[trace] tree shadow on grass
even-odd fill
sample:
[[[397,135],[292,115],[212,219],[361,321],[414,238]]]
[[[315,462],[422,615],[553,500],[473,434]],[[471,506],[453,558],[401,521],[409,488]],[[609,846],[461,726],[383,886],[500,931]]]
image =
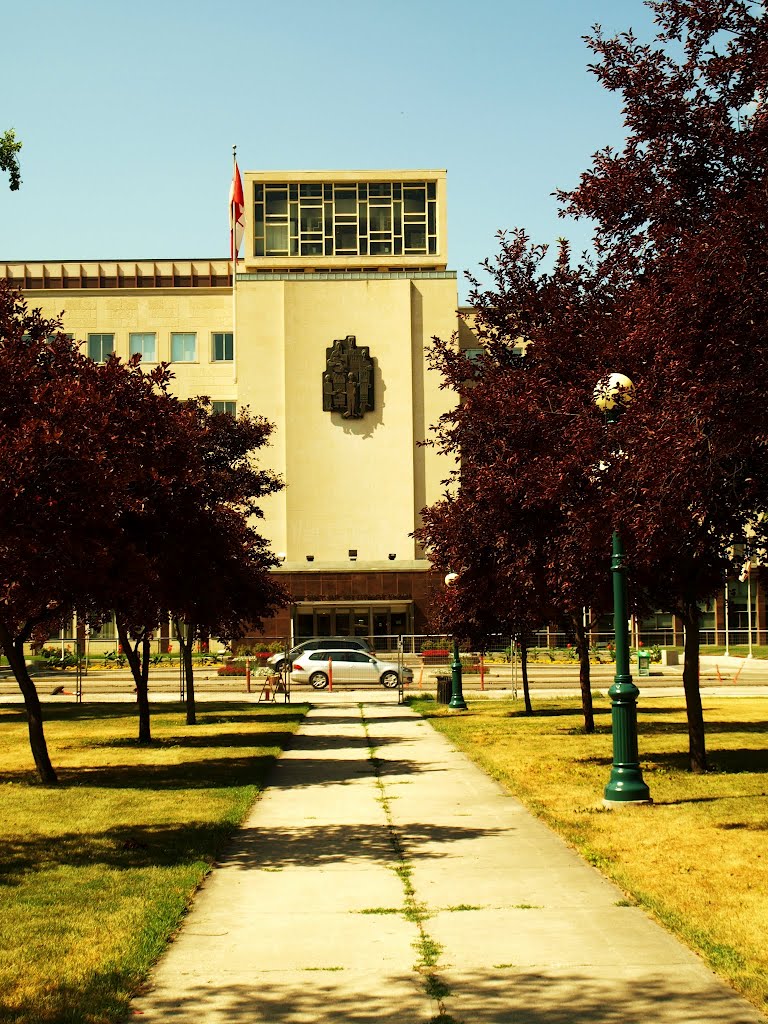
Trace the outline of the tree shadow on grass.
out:
[[[741,733],[759,735],[765,735],[768,741],[768,728],[765,723],[736,721],[710,721],[705,719],[705,734],[710,735]],[[644,709],[638,709],[638,727],[640,731],[650,735],[675,734],[688,735],[688,728],[687,721],[671,722],[654,721],[649,718],[649,713]]]
[[[246,709],[254,706],[248,705],[241,711],[232,712],[226,704],[222,706],[222,712],[211,714],[207,713],[210,705],[206,704],[202,707],[197,707],[198,725],[205,725],[238,722],[296,722],[302,718],[307,705],[293,705],[295,711],[285,710],[263,710],[255,711]]]
[[[710,748],[708,752],[709,774],[761,774],[768,773],[768,749],[756,749],[742,748],[734,749]],[[687,750],[676,752],[641,754],[641,762],[659,767],[680,769],[687,772],[691,764]]]
[[[155,790],[222,789],[255,784],[262,785],[275,762],[275,755],[263,753],[233,757],[221,757],[175,764],[149,763],[142,762],[93,766],[86,765],[58,770],[59,788],[70,787],[77,788]],[[0,783],[35,782],[37,778],[30,770],[0,770]],[[251,746],[257,749],[257,744],[252,742]]]
[[[764,748],[751,749],[746,747],[736,749],[711,749],[709,753],[710,770],[717,773],[730,774],[752,773],[763,774],[768,773],[768,749]]]
[[[201,860],[212,862],[234,831],[234,825],[198,822],[186,822],[172,825],[148,825],[140,823],[116,827],[99,832],[65,833],[57,835],[54,843],[48,835],[13,837],[3,840],[3,862],[0,871],[0,885],[16,885],[32,872],[65,868],[93,868],[98,866],[119,870],[169,867]]]
[[[529,714],[523,709],[517,709],[506,713],[504,717],[524,719],[543,718],[574,717],[578,717],[581,713],[581,709],[576,707],[566,708],[537,708],[534,706],[533,711]],[[611,707],[595,706],[593,709],[595,717],[606,716],[610,716],[611,712]]]
[[[742,830],[751,831],[768,831],[768,821],[760,822],[727,822],[719,823],[714,827],[726,831]],[[749,799],[753,799],[750,795]]]
[[[744,721],[720,721],[707,719],[707,711],[705,707],[704,711],[705,721],[705,731],[709,734],[740,732],[765,735],[768,741],[768,723],[764,722]]]
[[[745,793],[741,794],[724,794],[712,796],[683,797],[672,800],[655,800],[656,806],[673,806],[690,804],[709,803],[717,803],[723,801],[747,801],[754,802],[755,798],[755,793]],[[745,828],[768,827],[768,826],[757,826],[753,823],[738,823],[728,826],[715,824],[714,827],[725,828]]]
[[[717,749],[710,749],[708,753],[709,774],[759,774],[768,773],[768,749],[754,749],[740,748],[735,750]],[[686,773],[690,771],[690,756],[687,750],[652,752],[641,751],[640,762],[642,767],[650,769],[654,768],[677,771]],[[593,755],[578,758],[578,762],[586,765],[605,766],[611,764],[611,757]],[[729,798],[724,794],[723,799]]]
[[[291,732],[259,731],[246,733],[237,732],[208,735],[193,732],[171,736],[165,736],[155,739],[148,745],[140,745],[135,737],[122,737],[89,743],[88,749],[99,749],[108,748],[123,749],[127,748],[164,750],[174,748],[198,749],[275,747],[286,748],[293,737]]]
[[[644,700],[641,693],[638,705],[638,714],[644,717],[656,717],[672,715],[684,715],[684,708],[672,706],[649,707],[644,704]]]
[[[302,717],[307,707],[305,702],[288,705],[255,706],[252,702],[240,701],[206,701],[196,704],[198,724],[202,725],[226,722],[263,722],[296,721]],[[44,708],[45,722],[62,721],[89,721],[123,719],[134,719],[138,716],[136,702],[122,702],[115,702],[46,704]],[[150,701],[152,719],[186,715],[186,704],[182,702],[154,702]],[[9,719],[18,717],[26,721],[26,713],[23,703],[4,704],[0,703],[0,715]]]

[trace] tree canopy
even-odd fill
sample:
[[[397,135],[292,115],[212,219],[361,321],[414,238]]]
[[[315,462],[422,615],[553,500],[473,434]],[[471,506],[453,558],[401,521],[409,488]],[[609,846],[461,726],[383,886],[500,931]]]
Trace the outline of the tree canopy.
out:
[[[25,698],[33,755],[43,782],[56,782],[56,774],[48,756],[39,700],[25,663],[24,643],[47,635],[72,610],[96,623],[113,610],[136,679],[140,716],[139,739],[150,739],[146,678],[149,636],[163,615],[196,616],[196,624],[232,635],[248,621],[256,621],[284,600],[283,591],[266,576],[274,561],[264,540],[248,522],[258,511],[257,500],[281,486],[280,481],[251,462],[253,454],[268,438],[272,426],[246,412],[237,419],[210,414],[204,402],[183,403],[168,390],[172,374],[164,364],[144,374],[136,357],[123,364],[116,356],[96,365],[61,329],[61,323],[29,310],[20,294],[0,282],[0,370],[7,385],[0,393],[0,594],[0,642]],[[216,580],[220,569],[228,576],[228,586]]]
[[[587,41],[596,56],[592,69],[604,87],[622,94],[627,137],[623,150],[598,152],[575,190],[559,193],[563,214],[593,219],[595,252],[576,261],[562,242],[551,270],[545,269],[545,251],[519,231],[500,236],[500,253],[484,265],[491,284],[472,283],[478,333],[488,354],[470,371],[450,344],[436,343],[435,360],[450,384],[462,387],[463,402],[438,425],[437,443],[461,457],[461,469],[444,502],[481,501],[487,510],[475,527],[490,534],[495,561],[512,548],[518,564],[527,551],[519,532],[531,521],[558,572],[557,597],[577,592],[614,527],[623,534],[635,596],[680,615],[686,627],[685,681],[692,767],[704,771],[706,758],[698,677],[699,607],[722,584],[732,545],[755,523],[757,544],[768,507],[768,419],[763,395],[768,366],[766,215],[768,27],[764,6],[735,0],[650,0],[659,32],[653,43],[641,43],[629,32],[608,39],[597,26]],[[634,401],[607,434],[592,401],[595,384],[613,370],[627,374],[635,383]],[[474,567],[488,546],[481,543],[465,565]],[[428,526],[436,521],[432,509],[424,515]],[[426,539],[438,549],[437,535]]]
[[[13,129],[8,129],[0,137],[0,170],[9,174],[9,189],[15,191],[19,189],[21,182],[18,154],[22,147],[21,141],[17,140]]]

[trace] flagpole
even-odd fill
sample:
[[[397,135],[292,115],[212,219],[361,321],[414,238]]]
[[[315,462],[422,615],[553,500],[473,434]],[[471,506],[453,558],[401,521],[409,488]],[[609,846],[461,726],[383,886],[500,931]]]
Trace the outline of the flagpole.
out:
[[[233,345],[233,383],[237,383],[238,376],[237,371],[237,316],[236,293],[237,251],[237,226],[235,218],[235,207],[234,184],[237,172],[236,145],[233,145],[233,194],[230,209],[232,273],[232,323]]]

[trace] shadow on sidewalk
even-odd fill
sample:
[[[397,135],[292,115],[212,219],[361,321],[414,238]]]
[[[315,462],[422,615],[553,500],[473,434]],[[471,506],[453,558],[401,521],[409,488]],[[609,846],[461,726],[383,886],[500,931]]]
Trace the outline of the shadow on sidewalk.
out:
[[[415,989],[419,976],[403,973],[387,978],[375,973],[368,984],[361,972],[332,966],[311,966],[288,973],[274,966],[253,985],[231,984],[225,992],[193,983],[186,985],[183,1000],[149,996],[151,1021],[204,1020],[218,1024],[305,1024],[309,1021],[333,1021],[337,1024],[426,1024],[431,1019],[466,1024],[683,1024],[756,1024],[765,1018],[713,979],[713,983],[681,991],[677,974],[667,978],[661,970],[608,969],[609,950],[601,967],[547,969],[485,968],[454,975],[451,969],[435,971],[451,990],[444,998],[445,1017],[437,1017],[438,1007]],[[409,1004],[399,1005],[396,993]],[[412,999],[404,994],[412,989]]]
[[[365,861],[396,860],[389,827],[384,824],[352,824],[286,826],[265,828],[245,827],[238,832],[235,844],[227,851],[226,863],[248,869],[256,867],[273,870],[296,865],[314,867]],[[419,843],[418,858],[437,860],[451,856],[451,844],[497,835],[509,834],[510,828],[476,828],[472,827],[408,824],[407,841],[410,848]]]

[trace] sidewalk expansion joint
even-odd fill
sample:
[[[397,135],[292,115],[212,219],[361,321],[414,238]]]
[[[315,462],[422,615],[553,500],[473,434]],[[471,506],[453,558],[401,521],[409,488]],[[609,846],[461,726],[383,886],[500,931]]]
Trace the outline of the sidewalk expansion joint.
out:
[[[384,810],[389,838],[396,860],[395,873],[402,883],[404,892],[404,904],[401,912],[406,920],[415,924],[419,936],[413,945],[419,958],[412,969],[420,975],[426,995],[437,1004],[438,1014],[430,1019],[429,1024],[464,1024],[448,1013],[444,1001],[451,993],[449,986],[440,978],[436,970],[443,948],[426,930],[425,923],[431,916],[425,904],[418,901],[412,880],[412,868],[407,858],[391,812],[390,799],[385,788],[376,747],[370,733],[363,706],[359,704],[361,720],[368,746],[368,756],[374,771],[376,785],[379,792],[378,801]],[[367,912],[388,912],[383,908],[376,908]]]

